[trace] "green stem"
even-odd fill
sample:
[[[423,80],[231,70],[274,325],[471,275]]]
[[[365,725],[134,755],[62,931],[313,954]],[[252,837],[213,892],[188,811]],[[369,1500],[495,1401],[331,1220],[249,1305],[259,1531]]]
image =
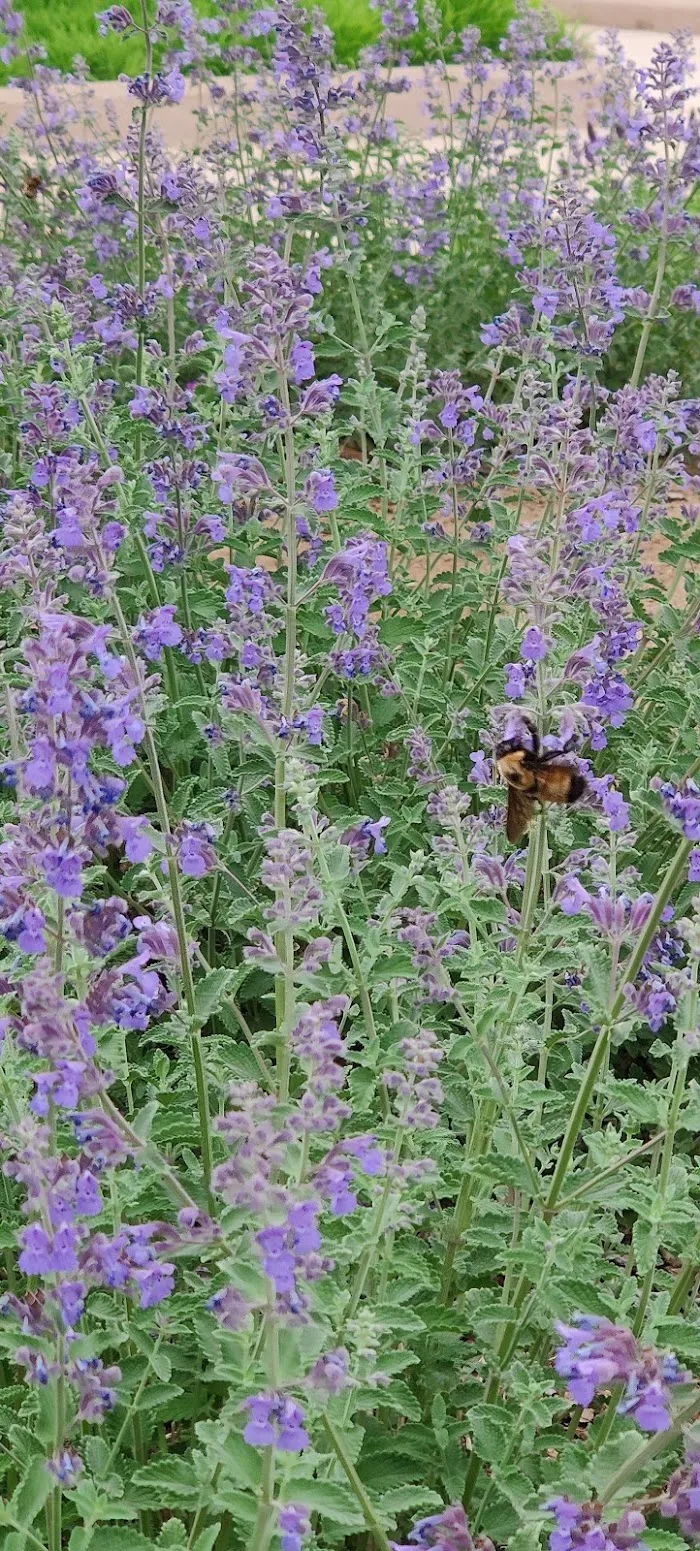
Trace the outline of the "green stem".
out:
[[[113,588],[110,595],[110,601],[124,649],[133,674],[133,680],[138,691],[140,708],[145,728],[144,742],[159,822],[166,846],[167,872],[170,888],[174,923],[178,940],[181,973],[189,1021],[191,1052],[194,1066],[203,1171],[209,1212],[214,1216],[216,1207],[211,1188],[213,1150],[211,1125],[201,1028],[198,1018],[181,888],[167,804],[156,746],[151,728],[142,681],[141,666],[136,656],[119,597]]]
[[[392,1551],[392,1546],[378,1518],[364,1486],[347,1452],[342,1438],[327,1412],[322,1413],[322,1423],[333,1451],[345,1475],[362,1511],[368,1531],[380,1551]]]
[[[275,1482],[275,1448],[271,1446],[264,1449],[263,1458],[261,1493],[249,1551],[267,1551],[274,1532],[276,1517],[276,1503],[274,1494]]]
[[[668,1315],[673,1316],[679,1312],[691,1287],[697,1272],[700,1256],[700,1234],[697,1234],[694,1244],[688,1259],[683,1262],[679,1273],[675,1280],[668,1307]]]
[[[54,1405],[54,1427],[53,1448],[54,1458],[59,1459],[63,1449],[66,1426],[66,1393],[64,1367],[65,1361],[64,1339],[62,1335],[58,1341],[57,1361],[59,1369],[55,1384]],[[47,1516],[49,1551],[61,1551],[62,1539],[62,1502],[63,1488],[59,1483],[52,1492],[50,1510]]]
[[[162,1342],[164,1333],[160,1330],[156,1339],[152,1354],[148,1355],[139,1384],[129,1404],[126,1414],[111,1448],[106,1462],[101,1473],[102,1479],[107,1479],[118,1456],[121,1445],[128,1429],[136,1414],[140,1400],[150,1376],[153,1356],[157,1355]]]
[[[536,825],[530,834],[526,875],[523,891],[521,915],[518,933],[519,938],[518,963],[521,964],[531,934],[533,921],[541,886],[545,859],[547,852],[547,830],[546,809],[543,807],[538,815]]]
[[[581,1083],[562,1144],[546,1203],[545,1216],[550,1217],[557,1205],[597,1078],[607,1054],[612,1031],[624,1007],[626,985],[634,983],[650,944],[657,930],[663,912],[686,869],[693,842],[683,839],[667,870],[657,893],[652,912],[635,948],[623,969],[618,988],[610,1010],[609,1021],[604,1024],[597,1038]]]
[[[293,719],[297,638],[297,568],[298,540],[296,522],[296,461],[288,382],[284,360],[280,349],[278,357],[278,385],[286,420],[283,444],[283,460],[286,491],[285,530],[284,534],[287,556],[287,585],[285,615],[285,639],[282,698],[282,713],[288,725]],[[291,1054],[290,1037],[295,1014],[294,951],[294,933],[288,929],[276,934],[277,954],[283,965],[283,973],[277,977],[275,989],[277,1033],[276,1048],[276,1076],[278,1093],[281,1103],[288,1098]],[[275,761],[275,824],[278,829],[284,828],[286,821],[286,759],[283,751]]]
[[[670,1429],[652,1435],[634,1455],[624,1463],[610,1479],[598,1499],[601,1505],[605,1506],[619,1496],[623,1489],[640,1471],[678,1435],[685,1423],[693,1421],[700,1412],[700,1395],[696,1390],[693,1397],[677,1414]]]
[[[659,1226],[649,1249],[650,1263],[645,1277],[633,1327],[634,1334],[639,1338],[643,1330],[649,1303],[653,1290],[658,1250],[661,1242],[660,1228],[663,1223],[676,1135],[681,1106],[684,1094],[690,1054],[690,1048],[682,1030],[675,1046],[667,1120],[667,1126],[660,1164],[655,1216]],[[692,958],[692,982],[687,1001],[686,1029],[694,1029],[697,1013],[698,983],[698,959]]]
[[[591,1177],[559,1201],[556,1210],[561,1211],[565,1210],[574,1202],[594,1190],[621,1169],[657,1145],[664,1139],[664,1131],[642,1144]]]
[[[213,883],[209,922],[207,930],[207,957],[210,965],[214,966],[216,962],[215,942],[218,910],[222,880],[222,871],[217,870]],[[226,818],[220,841],[220,853],[223,857],[232,830],[235,818],[234,810],[230,808]]]
[[[662,228],[657,260],[657,268],[654,286],[643,325],[636,356],[630,380],[630,387],[634,389],[638,388],[652,327],[658,313],[668,253],[668,237],[666,231]],[[669,216],[665,205],[662,219],[665,223]]]

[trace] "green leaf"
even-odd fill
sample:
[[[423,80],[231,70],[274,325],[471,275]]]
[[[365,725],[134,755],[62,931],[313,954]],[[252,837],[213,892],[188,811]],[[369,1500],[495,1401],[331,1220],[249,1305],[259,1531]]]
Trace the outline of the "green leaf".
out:
[[[615,1320],[616,1310],[614,1299],[605,1296],[592,1283],[581,1278],[568,1277],[564,1279],[553,1278],[549,1284],[548,1297],[548,1306],[561,1318],[565,1319],[570,1316],[572,1310],[583,1309],[589,1313]]]
[[[424,1487],[419,1484],[408,1484],[404,1486],[395,1488],[383,1493],[379,1501],[379,1508],[382,1515],[406,1512],[412,1513],[425,1508],[444,1508],[444,1502],[440,1495],[430,1488]]]
[[[173,1456],[167,1456],[155,1460],[133,1472],[129,1485],[128,1498],[141,1506],[169,1507],[173,1498],[184,1499],[190,1506],[193,1496],[197,1496],[198,1488],[197,1477],[192,1466],[187,1460]]]
[[[195,984],[195,1011],[198,1022],[203,1025],[214,1014],[229,986],[235,978],[235,970],[222,967],[212,970]]]
[[[131,1122],[133,1129],[142,1141],[146,1141],[149,1139],[153,1120],[160,1106],[158,1100],[152,1100],[141,1109]]]
[[[483,1403],[472,1407],[467,1415],[467,1427],[473,1438],[475,1451],[484,1462],[495,1465],[503,1456],[510,1441],[512,1429],[512,1417],[504,1406]]]
[[[508,1539],[509,1551],[539,1551],[542,1526],[535,1524],[522,1526]]]
[[[188,1539],[187,1533],[184,1523],[176,1517],[172,1517],[163,1525],[158,1536],[158,1546],[166,1551],[180,1551],[180,1547],[186,1547]]]
[[[83,1450],[86,1462],[91,1472],[95,1477],[100,1478],[103,1474],[109,1461],[110,1455],[109,1447],[98,1434],[85,1439]]]
[[[176,1384],[160,1383],[153,1383],[147,1385],[136,1407],[136,1411],[146,1411],[160,1407],[175,1399],[184,1393],[183,1389]]]
[[[88,1551],[94,1531],[83,1526],[75,1526],[72,1531],[69,1540],[69,1551]]]
[[[227,1475],[231,1476],[234,1482],[238,1485],[257,1488],[261,1480],[261,1457],[259,1451],[248,1445],[240,1435],[230,1434],[218,1455],[223,1464]]]
[[[643,1438],[638,1429],[627,1429],[611,1437],[595,1455],[591,1463],[591,1469],[595,1482],[596,1495],[600,1495],[620,1468],[633,1458],[643,1446]],[[654,1459],[645,1468],[658,1474],[658,1463]],[[630,1482],[628,1493],[629,1498],[634,1495],[634,1484]]]
[[[153,1551],[153,1542],[134,1529],[116,1526],[101,1526],[94,1533],[90,1546],[90,1551]]]
[[[412,1309],[394,1304],[381,1304],[377,1311],[377,1317],[382,1323],[386,1323],[393,1334],[420,1334],[426,1329],[424,1320]]]
[[[333,1522],[354,1529],[361,1529],[364,1525],[364,1517],[359,1509],[355,1498],[347,1486],[342,1484],[298,1477],[286,1480],[283,1490],[284,1502],[297,1503]]]
[[[17,1486],[8,1505],[9,1511],[15,1522],[23,1527],[30,1527],[43,1507],[56,1484],[49,1471],[44,1458],[36,1458],[31,1463],[21,1482]]]
[[[431,1407],[431,1419],[438,1448],[444,1453],[449,1444],[449,1433],[446,1425],[447,1417],[447,1407],[442,1393],[436,1393],[433,1399]]]
[[[355,1405],[358,1410],[374,1411],[381,1407],[390,1409],[414,1422],[420,1422],[422,1413],[419,1402],[405,1383],[399,1379],[393,1379],[390,1385],[379,1390],[369,1387],[357,1389],[355,1400]]]
[[[157,1349],[156,1345],[144,1331],[134,1327],[132,1334],[132,1339],[137,1347],[147,1358],[151,1367],[159,1380],[166,1384],[170,1381],[172,1373],[172,1364],[166,1352]]]
[[[658,1249],[658,1232],[655,1225],[638,1217],[633,1227],[632,1240],[638,1273],[642,1276],[646,1275],[655,1266]]]
[[[687,1542],[680,1536],[669,1531],[661,1529],[644,1530],[644,1544],[652,1551],[687,1551]]]
[[[227,1481],[221,1481],[218,1486],[216,1492],[208,1506],[215,1511],[229,1512],[235,1519],[247,1525],[254,1525],[257,1511],[256,1499],[252,1494],[233,1488]]]
[[[213,1551],[213,1547],[220,1531],[221,1527],[221,1521],[216,1521],[211,1525],[204,1529],[195,1541],[192,1551]]]

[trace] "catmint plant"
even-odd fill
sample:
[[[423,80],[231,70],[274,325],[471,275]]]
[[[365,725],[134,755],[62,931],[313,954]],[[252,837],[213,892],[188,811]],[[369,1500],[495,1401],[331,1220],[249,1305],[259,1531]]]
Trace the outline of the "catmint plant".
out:
[[[112,1551],[291,1551],[674,1551],[699,1537],[700,1207],[697,1176],[700,905],[697,283],[697,132],[687,39],[662,41],[641,73],[609,36],[587,84],[589,126],[579,129],[568,100],[582,61],[547,13],[519,8],[495,55],[471,26],[458,37],[435,7],[393,0],[376,7],[380,36],[344,74],[325,18],[290,1],[222,0],[211,18],[185,0],[142,0],[101,10],[96,24],[142,57],[120,85],[131,119],[97,126],[84,66],[66,81],[26,39],[21,13],[0,3],[3,62],[21,71],[22,113],[3,143],[0,382],[0,1472],[7,1551]],[[532,804],[521,840],[508,843],[497,753],[502,743],[576,775],[572,803]],[[419,27],[425,43],[425,134],[409,138],[392,112]],[[167,115],[181,103],[198,123],[196,155],[172,146]]]

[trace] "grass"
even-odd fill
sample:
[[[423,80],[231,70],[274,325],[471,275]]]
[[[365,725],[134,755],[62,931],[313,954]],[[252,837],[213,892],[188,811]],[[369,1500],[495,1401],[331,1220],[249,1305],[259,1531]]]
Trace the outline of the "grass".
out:
[[[43,44],[47,51],[49,64],[64,70],[71,69],[76,54],[84,57],[94,78],[106,80],[116,79],[121,72],[136,74],[143,65],[143,51],[139,37],[123,39],[114,35],[100,36],[94,14],[96,8],[105,9],[108,0],[101,0],[97,8],[91,0],[24,0],[22,7],[29,39]],[[356,63],[359,50],[376,39],[379,31],[378,17],[366,0],[320,0],[335,35],[339,62],[348,65]],[[498,44],[514,12],[513,0],[440,0],[447,27],[458,33],[467,26],[478,25],[484,41],[490,48]],[[420,63],[425,56],[425,39],[420,28],[414,39],[411,52],[414,62]],[[201,14],[217,15],[216,0],[194,0]],[[26,73],[15,66],[10,69],[0,66],[0,82],[5,83],[12,75]]]

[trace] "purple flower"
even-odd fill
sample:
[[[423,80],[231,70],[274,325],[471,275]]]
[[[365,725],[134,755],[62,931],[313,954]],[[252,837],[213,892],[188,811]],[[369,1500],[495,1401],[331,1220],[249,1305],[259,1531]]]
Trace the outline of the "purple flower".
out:
[[[275,896],[274,901],[263,910],[266,920],[276,930],[284,930],[293,926],[310,925],[316,922],[322,901],[322,891],[314,875],[311,852],[303,836],[295,830],[285,828],[276,832],[264,832],[265,857],[260,870],[261,881]]]
[[[350,1108],[335,1097],[335,1092],[344,1085],[346,1078],[345,1062],[346,1047],[338,1029],[338,1022],[347,1013],[350,1004],[347,997],[340,995],[312,1005],[293,1030],[291,1040],[295,1056],[303,1065],[307,1074],[306,1091],[300,1103],[300,1120],[304,1131],[321,1131],[334,1129],[351,1113]]]
[[[417,1522],[409,1535],[410,1546],[394,1546],[394,1551],[415,1551],[415,1547],[428,1548],[432,1551],[475,1551],[475,1544],[483,1547],[483,1551],[491,1547],[491,1542],[478,1536],[476,1544],[472,1537],[467,1516],[461,1503],[453,1503],[438,1514],[432,1515]]]
[[[289,1504],[279,1508],[278,1523],[280,1534],[280,1551],[302,1551],[303,1540],[311,1531],[311,1522],[305,1509],[293,1504]]]
[[[658,790],[667,813],[678,823],[687,839],[700,842],[700,788],[692,779],[686,781],[682,787],[675,787],[671,782],[663,783],[653,780],[651,784],[653,789]]]
[[[568,916],[573,916],[577,914],[589,904],[591,897],[575,875],[571,874],[562,879],[557,885],[553,897],[553,903],[558,905],[564,914]]]
[[[336,509],[338,505],[338,495],[335,484],[335,477],[332,471],[327,469],[313,470],[306,480],[303,493],[304,497],[318,514],[322,514]]]
[[[521,657],[527,661],[537,662],[545,659],[552,645],[551,639],[544,635],[538,627],[532,626],[526,631],[521,648]]]
[[[353,1186],[357,1167],[361,1168],[367,1176],[373,1177],[381,1173],[385,1167],[386,1159],[374,1136],[368,1135],[349,1139],[333,1147],[315,1173],[313,1179],[314,1186],[320,1193],[328,1198],[332,1214],[339,1217],[353,1213],[357,1209],[358,1199]]]
[[[557,1350],[555,1361],[556,1371],[567,1379],[567,1387],[576,1405],[589,1406],[597,1390],[617,1381],[628,1381],[638,1361],[639,1354],[637,1342],[631,1331],[599,1317],[579,1315],[575,1317],[576,1323],[569,1327],[558,1322],[557,1329],[565,1344]]]
[[[77,1389],[80,1399],[78,1415],[81,1420],[96,1423],[102,1422],[106,1414],[114,1408],[118,1400],[118,1395],[115,1387],[122,1378],[121,1370],[116,1366],[105,1368],[99,1358],[95,1357],[87,1359],[76,1359],[68,1369],[70,1379]]]
[[[175,1282],[175,1268],[173,1264],[153,1260],[147,1266],[134,1268],[131,1274],[139,1294],[139,1305],[142,1310],[157,1306],[173,1293]]]
[[[493,767],[492,762],[486,755],[482,749],[475,751],[469,755],[472,766],[472,770],[469,779],[479,785],[491,786],[493,782]]]
[[[60,1305],[63,1322],[67,1328],[74,1328],[79,1322],[83,1314],[85,1305],[86,1285],[83,1281],[60,1281],[56,1287],[56,1296]]]
[[[84,1468],[83,1462],[74,1450],[64,1449],[49,1458],[46,1463],[48,1470],[60,1484],[70,1490],[76,1486],[80,1475]]]
[[[77,934],[89,953],[95,957],[107,957],[130,932],[130,923],[125,902],[114,895],[107,899],[97,901],[82,912],[75,912],[72,919]]]
[[[626,1508],[618,1522],[610,1524],[603,1521],[603,1508],[597,1503],[576,1503],[565,1497],[558,1497],[545,1504],[545,1508],[555,1516],[556,1527],[550,1534],[550,1551],[645,1551],[645,1544],[642,1538],[646,1527],[645,1519],[640,1511],[631,1507]]]
[[[235,1286],[228,1286],[215,1294],[208,1300],[207,1307],[215,1316],[224,1328],[235,1333],[245,1328],[251,1310],[251,1306]]]
[[[20,1236],[23,1244],[23,1248],[19,1258],[19,1267],[26,1275],[48,1276],[55,1272],[75,1272],[78,1268],[76,1249],[77,1243],[77,1231],[69,1222],[58,1228],[51,1237],[39,1223],[32,1223],[21,1231]]]
[[[325,608],[325,616],[333,632],[359,644],[355,649],[340,649],[332,655],[333,666],[345,676],[354,677],[358,672],[366,677],[383,662],[376,629],[370,625],[370,609],[377,598],[388,595],[393,589],[388,573],[387,545],[370,534],[361,534],[349,539],[345,547],[329,560],[321,580],[335,584],[338,590],[338,602]]]
[[[384,1080],[387,1088],[395,1090],[401,1102],[400,1111],[402,1122],[414,1129],[433,1128],[438,1122],[438,1107],[443,1101],[444,1095],[441,1083],[434,1075],[444,1055],[435,1034],[431,1030],[420,1029],[415,1036],[410,1036],[400,1041],[398,1048],[403,1057],[404,1071],[386,1071]]]
[[[304,1316],[307,1300],[299,1279],[315,1281],[332,1267],[332,1263],[319,1255],[322,1239],[316,1223],[321,1204],[317,1201],[304,1201],[288,1207],[284,1223],[260,1229],[255,1236],[255,1242],[262,1256],[264,1271],[274,1284],[279,1310],[295,1317]]]
[[[635,986],[625,985],[625,997],[638,1013],[647,1021],[654,1032],[658,1032],[662,1028],[668,1017],[676,1012],[678,1001],[677,996],[662,976],[645,971]]]
[[[317,415],[329,412],[337,402],[342,385],[343,379],[335,373],[328,378],[315,381],[300,397],[299,406],[299,415]]]
[[[257,1394],[244,1401],[244,1408],[248,1410],[250,1418],[243,1433],[245,1441],[253,1446],[262,1448],[272,1446],[283,1452],[297,1453],[309,1446],[310,1440],[304,1427],[305,1415],[300,1405],[279,1392]]]
[[[83,889],[82,868],[81,859],[77,852],[70,850],[67,842],[63,842],[57,847],[47,847],[40,856],[47,883],[54,889],[61,898],[67,899],[80,898]]]
[[[682,1382],[686,1376],[678,1367],[675,1356],[662,1357],[651,1348],[641,1349],[632,1331],[600,1317],[579,1315],[572,1326],[558,1324],[557,1328],[565,1343],[556,1353],[555,1364],[557,1372],[567,1379],[568,1391],[577,1405],[589,1406],[597,1391],[619,1381],[627,1388],[618,1408],[622,1414],[631,1414],[643,1429],[656,1432],[670,1427],[670,1402],[667,1385]]]
[[[323,743],[324,715],[324,710],[322,706],[314,705],[307,712],[298,714],[294,721],[294,728],[305,731],[309,744],[313,747],[321,747]]]
[[[209,824],[184,821],[179,827],[177,832],[178,860],[181,871],[187,876],[200,879],[217,866],[217,857],[213,844],[214,832]]]
[[[130,12],[125,6],[119,4],[111,6],[104,11],[96,13],[96,18],[99,24],[99,30],[104,35],[110,30],[121,34],[134,26],[134,20]]]
[[[339,1393],[349,1384],[349,1371],[350,1355],[345,1347],[335,1349],[319,1357],[309,1373],[307,1381],[312,1387],[329,1396]]]
[[[678,1517],[683,1534],[692,1540],[700,1539],[700,1449],[691,1445],[686,1448],[685,1463],[672,1474],[666,1489],[666,1494],[659,1504],[659,1511],[663,1517]]]
[[[345,1151],[353,1156],[360,1165],[365,1173],[371,1176],[377,1175],[383,1170],[385,1162],[385,1156],[381,1148],[377,1145],[376,1138],[370,1135],[356,1137],[345,1141],[344,1146]]]
[[[176,605],[165,605],[153,610],[147,617],[142,617],[134,631],[134,643],[142,650],[149,661],[159,661],[164,648],[177,646],[182,640],[182,630],[175,619]]]
[[[145,106],[179,103],[183,99],[186,89],[186,79],[178,67],[174,66],[168,73],[157,73],[151,76],[146,72],[134,78],[122,77],[127,83],[128,92],[135,97]]]
[[[148,859],[153,849],[151,834],[144,819],[127,816],[121,816],[118,821],[119,836],[124,846],[127,859],[133,863],[143,862]]]
[[[390,824],[389,817],[382,817],[377,820],[363,819],[343,832],[340,837],[341,843],[351,850],[356,867],[362,864],[372,855],[379,855],[387,853],[387,845],[382,833]]]
[[[527,678],[525,669],[521,663],[511,663],[506,665],[506,672],[505,693],[509,701],[515,701],[521,699],[525,696],[527,687]]]
[[[629,826],[629,806],[622,797],[620,793],[614,790],[607,790],[603,796],[603,808],[609,820],[611,832],[621,832]]]
[[[298,385],[313,378],[315,374],[315,368],[313,348],[310,341],[297,338],[293,344],[290,358],[294,376],[294,381]]]

